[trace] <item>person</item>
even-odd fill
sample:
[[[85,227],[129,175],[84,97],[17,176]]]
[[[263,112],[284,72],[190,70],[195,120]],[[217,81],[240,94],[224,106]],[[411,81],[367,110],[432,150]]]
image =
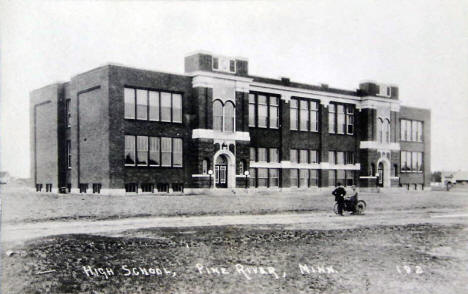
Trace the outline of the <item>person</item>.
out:
[[[338,206],[338,214],[343,215],[344,201],[344,196],[346,195],[346,191],[344,187],[340,184],[342,183],[337,183],[337,187],[335,189],[332,193],[335,197],[335,201],[337,202]]]
[[[353,212],[351,213],[355,214],[356,212],[356,208],[358,201],[358,193],[355,185],[353,185],[351,194],[352,194],[348,200],[350,204],[353,209]]]

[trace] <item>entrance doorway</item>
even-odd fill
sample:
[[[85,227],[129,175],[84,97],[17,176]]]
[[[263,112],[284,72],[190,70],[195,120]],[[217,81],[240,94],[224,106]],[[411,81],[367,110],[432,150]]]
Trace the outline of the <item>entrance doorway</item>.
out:
[[[378,186],[383,187],[384,185],[384,167],[382,162],[380,162],[378,166],[378,175],[379,173],[378,182]]]
[[[228,164],[227,158],[223,155],[219,155],[217,159],[216,158],[215,169],[215,182],[216,188],[227,188],[227,184],[228,174],[227,176],[228,171],[227,166],[228,168]]]

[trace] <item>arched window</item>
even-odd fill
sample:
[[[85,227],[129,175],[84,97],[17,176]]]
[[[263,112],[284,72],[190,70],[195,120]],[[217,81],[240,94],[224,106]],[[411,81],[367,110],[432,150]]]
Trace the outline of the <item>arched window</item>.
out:
[[[377,139],[379,143],[382,143],[383,141],[383,120],[380,118],[378,118],[377,123]]]
[[[208,159],[204,159],[202,162],[202,174],[207,174],[209,169],[209,161]]]
[[[225,104],[224,109],[224,124],[225,122],[224,131],[227,132],[234,132],[235,122],[235,108],[233,103],[229,101]]]
[[[391,128],[390,130],[391,126],[390,121],[391,120],[387,119],[385,121],[385,139],[386,143],[390,143],[390,134]]]
[[[215,130],[222,131],[223,129],[223,106],[221,101],[217,100],[213,102],[213,129]]]

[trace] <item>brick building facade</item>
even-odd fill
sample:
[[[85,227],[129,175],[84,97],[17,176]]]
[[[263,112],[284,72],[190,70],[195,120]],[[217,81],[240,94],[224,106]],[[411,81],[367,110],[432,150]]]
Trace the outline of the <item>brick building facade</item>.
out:
[[[207,53],[196,53],[185,57],[185,74],[173,74],[137,69],[115,65],[106,65],[75,76],[69,82],[53,84],[31,92],[30,114],[31,130],[31,172],[38,191],[55,191],[61,187],[73,192],[120,194],[137,193],[197,192],[207,189],[239,188],[260,189],[319,189],[333,186],[338,182],[372,189],[376,187],[402,187],[408,189],[423,189],[430,186],[430,110],[400,106],[398,87],[370,82],[361,83],[358,90],[344,90],[292,82],[288,78],[273,79],[249,75],[247,59],[218,56]]]

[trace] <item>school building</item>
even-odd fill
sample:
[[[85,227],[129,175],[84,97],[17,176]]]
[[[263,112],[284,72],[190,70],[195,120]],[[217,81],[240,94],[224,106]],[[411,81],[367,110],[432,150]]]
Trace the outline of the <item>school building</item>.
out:
[[[335,89],[325,84],[315,85],[294,82],[287,78],[276,79],[256,76],[248,72],[248,59],[215,55],[205,52],[199,52],[185,56],[185,74],[175,74],[109,64],[74,76],[68,82],[52,84],[30,92],[31,175],[37,191],[55,191],[83,193],[127,194],[154,193],[195,193],[213,189],[328,189],[338,183],[372,189],[377,187],[419,190],[430,188],[430,110],[400,105],[398,86],[370,81],[361,83],[356,90]]]

